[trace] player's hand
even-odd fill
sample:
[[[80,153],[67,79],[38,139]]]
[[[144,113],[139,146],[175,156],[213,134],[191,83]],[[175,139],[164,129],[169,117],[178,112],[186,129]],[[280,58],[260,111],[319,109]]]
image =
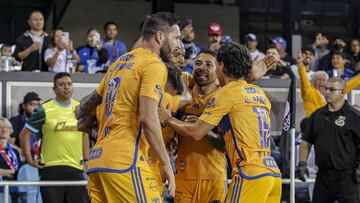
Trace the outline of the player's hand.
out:
[[[175,178],[174,173],[170,164],[171,163],[166,163],[168,164],[160,164],[160,169],[161,175],[165,181],[164,182],[167,180],[168,182],[168,189],[167,193],[174,197],[176,185],[175,184]]]
[[[309,171],[307,167],[307,163],[304,161],[299,161],[299,163],[296,170],[296,177],[300,180],[304,182],[306,182],[306,180],[305,176],[306,174],[309,178]]]
[[[41,169],[44,167],[43,164],[40,163],[40,160],[31,160],[29,163],[30,165],[36,168]]]
[[[158,116],[161,124],[165,124],[165,123],[171,116],[171,112],[169,104],[166,109],[162,107],[158,107]]]
[[[358,184],[360,184],[360,164],[356,169],[354,173],[354,181]]]
[[[185,122],[194,123],[198,120],[198,116],[194,115],[186,115],[183,120]]]

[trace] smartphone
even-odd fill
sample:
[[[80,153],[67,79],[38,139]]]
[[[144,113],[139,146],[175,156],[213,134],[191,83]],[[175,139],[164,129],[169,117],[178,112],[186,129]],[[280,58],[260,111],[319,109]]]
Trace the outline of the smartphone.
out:
[[[66,43],[64,44],[69,44],[69,32],[64,32],[61,34],[61,38],[62,42]]]
[[[93,42],[93,44],[98,44],[96,43],[100,42],[100,35],[101,34],[97,33],[93,36],[93,40],[92,38]]]

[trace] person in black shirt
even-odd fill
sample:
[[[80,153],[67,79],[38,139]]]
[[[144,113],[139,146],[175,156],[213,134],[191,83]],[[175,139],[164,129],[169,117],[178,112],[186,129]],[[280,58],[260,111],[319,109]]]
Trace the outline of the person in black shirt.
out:
[[[19,61],[23,61],[22,71],[36,71],[34,70],[43,71],[47,71],[48,67],[44,61],[44,52],[47,47],[49,42],[49,38],[47,33],[43,31],[44,25],[44,16],[40,11],[36,10],[31,12],[28,21],[30,29],[21,35],[16,39],[16,47],[14,53],[14,57]]]
[[[360,113],[345,100],[345,82],[339,78],[331,78],[327,83],[325,97],[327,105],[317,110],[310,116],[307,127],[303,135],[300,147],[300,159],[296,172],[299,179],[305,182],[305,174],[309,174],[306,164],[307,159],[311,145],[314,145],[315,153],[315,162],[319,169],[316,178],[313,196],[313,203],[333,203],[336,199],[341,203],[345,202],[350,203],[360,203],[358,185],[360,182]]]
[[[19,135],[24,126],[27,121],[31,116],[33,111],[40,103],[41,98],[40,98],[38,94],[34,92],[29,92],[24,96],[23,101],[19,106],[19,113],[18,115],[11,118],[10,119],[13,129],[10,142],[18,147],[20,147],[20,142]]]

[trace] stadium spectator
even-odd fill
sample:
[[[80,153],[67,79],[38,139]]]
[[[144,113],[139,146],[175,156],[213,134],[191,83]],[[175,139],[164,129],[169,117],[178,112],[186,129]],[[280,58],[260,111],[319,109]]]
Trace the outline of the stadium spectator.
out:
[[[25,124],[31,116],[34,110],[38,105],[39,107],[40,101],[41,99],[37,93],[33,92],[29,92],[24,96],[23,101],[19,106],[19,110],[18,115],[11,118],[10,117],[10,121],[12,125],[13,130],[11,134],[11,138],[10,142],[17,147],[20,147],[20,140],[19,135]],[[32,155],[39,155],[39,145],[38,141],[42,138],[40,133],[35,133],[33,134],[32,134],[30,139],[31,145],[31,149]]]
[[[103,70],[105,67],[105,65],[108,61],[108,53],[106,49],[101,46],[100,34],[99,33],[96,29],[92,28],[88,30],[86,40],[87,44],[76,49],[78,54],[80,57],[80,63],[78,64],[77,71],[85,73],[95,73],[97,69],[98,70]]]
[[[270,42],[274,44],[279,53],[280,57],[280,59],[286,63],[288,65],[292,65],[296,64],[296,60],[291,57],[286,51],[287,45],[287,43],[285,39],[281,37],[276,37],[270,40]]]
[[[16,180],[16,176],[19,169],[22,163],[19,150],[11,144],[10,139],[10,134],[11,134],[13,130],[11,124],[8,119],[4,118],[0,118],[0,155],[1,153],[0,160],[0,175],[2,176],[3,180]]]
[[[111,21],[106,23],[105,22],[104,29],[105,33],[105,37],[101,42],[103,47],[107,50],[109,62],[108,66],[109,65],[116,61],[116,59],[127,52],[127,49],[125,44],[121,41],[116,39],[118,35],[118,27],[116,23]]]
[[[13,56],[12,58],[12,48],[10,44],[8,44],[4,43],[1,48],[0,51],[1,51],[0,66],[0,71],[10,71],[15,70],[10,67],[14,66],[20,66],[21,68],[21,63],[17,61]]]
[[[74,71],[70,71],[70,69],[75,68],[76,68],[76,64],[75,64],[71,62],[73,61],[77,63],[81,60],[80,59],[76,51],[73,47],[73,43],[69,38],[69,34],[64,32],[63,28],[56,28],[52,34],[51,38],[51,42],[52,48],[50,48],[46,49],[44,59],[47,64],[49,68],[49,71],[54,72],[76,72]]]
[[[245,36],[245,43],[246,47],[250,50],[250,55],[251,53],[252,60],[260,60],[264,58],[266,56],[256,48],[258,44],[256,35],[252,33],[250,33]]]
[[[54,75],[54,85],[53,89],[55,93],[56,97],[49,100],[36,108],[20,134],[21,144],[26,159],[29,164],[33,166],[41,169],[40,180],[62,180],[84,180],[83,171],[88,159],[89,143],[87,134],[77,131],[77,120],[74,113],[75,106],[79,105],[79,102],[71,98],[73,93],[73,88],[71,76],[67,73],[61,72]],[[80,186],[62,186],[60,187],[40,187],[43,202],[85,202],[85,188]],[[37,133],[41,131],[42,135],[41,156],[41,160],[34,160],[31,155],[30,148],[30,137],[33,133]]]
[[[266,56],[270,56],[270,55],[274,56],[277,62],[278,63],[273,64],[272,66],[267,72],[265,76],[268,76],[272,78],[280,78],[284,79],[289,78],[288,74],[287,74],[285,69],[289,67],[290,65],[281,60],[280,57],[278,49],[274,47],[270,47],[266,52]]]
[[[314,49],[310,46],[305,46],[305,47],[301,49],[303,57],[303,63],[307,74],[309,78],[311,78],[313,77],[315,72],[312,70],[311,65],[314,60]],[[298,70],[299,67],[294,65],[295,66],[291,66],[293,72],[298,79],[300,78]]]
[[[325,56],[330,53],[330,50],[326,48],[329,42],[329,41],[326,36],[325,36],[320,33],[318,33],[315,37],[315,39],[312,45],[312,46],[314,50],[314,59],[310,67],[313,71],[317,71],[319,68],[319,63],[321,59]]]
[[[360,61],[360,41],[357,39],[355,38],[350,41],[350,53],[352,57],[355,64],[355,72],[358,73],[360,72],[360,67],[359,69]]]
[[[213,51],[217,52],[221,45],[222,37],[222,28],[220,24],[216,23],[212,23],[208,28],[208,39],[210,44],[208,48]]]
[[[329,68],[327,72],[330,78],[335,77],[340,77],[347,81],[355,75],[355,73],[353,70],[353,69],[346,68],[346,66],[345,66],[347,62],[345,58],[346,58],[345,53],[343,52],[338,51],[334,51],[333,53],[332,51],[331,64],[331,68]]]
[[[346,44],[344,40],[338,37],[335,37],[333,42],[332,45],[332,50],[320,60],[318,66],[318,70],[322,70],[327,71],[330,69],[334,68],[332,65],[332,57],[334,53],[335,52],[339,52],[343,53],[344,58],[347,62],[345,66],[345,68],[351,69],[354,70],[355,68],[353,58],[347,53],[345,51]]]
[[[340,78],[331,78],[326,85],[326,99],[327,105],[314,112],[309,119],[305,132],[303,134],[300,149],[300,160],[297,169],[297,176],[300,180],[305,181],[305,174],[309,175],[306,162],[311,146],[314,145],[315,153],[315,162],[318,167],[318,172],[316,178],[313,196],[313,203],[331,203],[338,199],[339,202],[356,203],[360,202],[358,185],[360,182],[360,164],[358,163],[360,151],[359,145],[360,141],[360,113],[351,106],[345,99],[345,81]]]
[[[44,59],[44,53],[49,41],[48,34],[44,30],[44,16],[39,10],[35,10],[30,13],[28,20],[29,27],[31,28],[21,35],[16,39],[16,47],[14,53],[15,58],[23,63],[22,67],[22,71],[47,71],[48,69],[46,64],[43,59]]]
[[[197,45],[195,43],[195,33],[193,25],[192,19],[187,19],[185,24],[182,29],[181,34],[182,32],[182,41],[184,45],[186,53],[185,54],[185,60],[183,70],[184,71],[189,73],[192,74],[193,65],[196,55],[200,52],[201,48]]]
[[[308,76],[307,77],[306,69],[303,62],[305,58],[300,50],[297,57],[298,70],[300,79],[301,89],[301,93],[304,105],[304,109],[307,117],[308,117],[315,111],[326,104],[324,99],[325,91],[325,86],[329,78],[328,74],[323,71],[319,71],[315,72],[313,79],[313,83],[312,85]],[[345,93],[349,92],[355,88],[360,84],[360,73],[358,75],[350,79],[346,84]]]

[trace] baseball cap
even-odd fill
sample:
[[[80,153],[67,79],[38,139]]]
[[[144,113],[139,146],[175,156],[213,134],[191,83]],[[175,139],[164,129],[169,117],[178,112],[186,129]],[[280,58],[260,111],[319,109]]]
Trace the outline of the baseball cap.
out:
[[[276,37],[272,39],[269,41],[275,44],[281,44],[285,49],[287,46],[287,42],[281,37]]]
[[[222,33],[222,29],[220,24],[216,23],[212,23],[208,28],[208,35],[221,35]]]
[[[41,100],[41,99],[37,93],[33,92],[29,92],[24,96],[23,103],[25,104],[35,100]]]
[[[248,33],[245,37],[245,41],[257,41],[257,39],[256,35],[252,33]]]

